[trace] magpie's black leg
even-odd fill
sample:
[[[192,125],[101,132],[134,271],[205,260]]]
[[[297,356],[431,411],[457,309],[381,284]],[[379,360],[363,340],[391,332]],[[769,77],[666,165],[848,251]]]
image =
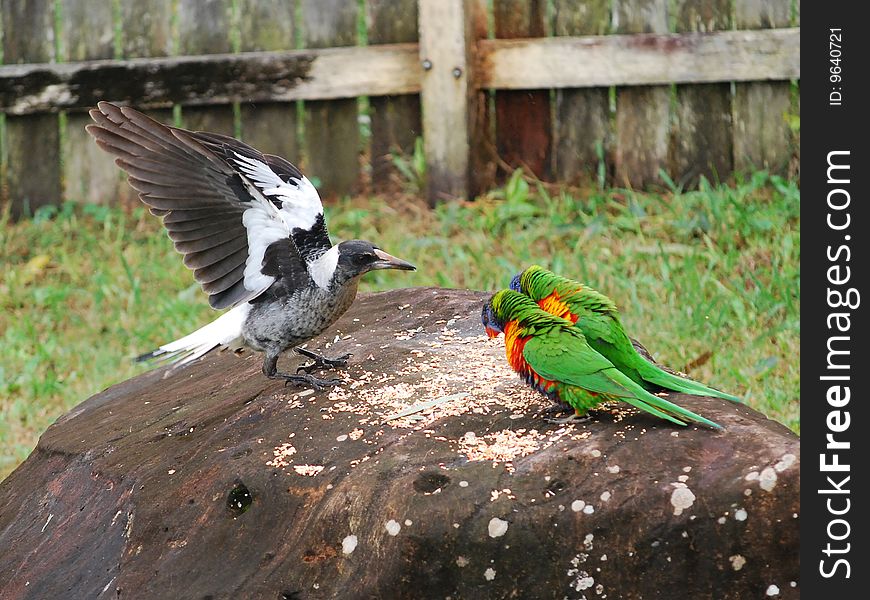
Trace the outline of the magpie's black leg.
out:
[[[341,379],[323,379],[315,377],[307,373],[303,375],[282,373],[277,371],[277,364],[278,354],[267,353],[263,365],[263,371],[266,376],[271,379],[281,379],[285,381],[285,385],[289,383],[293,383],[297,385],[308,385],[318,391],[328,387],[337,385],[341,383]]]
[[[297,367],[297,373],[303,371],[309,374],[318,369],[327,369],[342,368],[347,366],[348,361],[353,355],[348,353],[336,358],[329,358],[299,347],[295,347],[294,351],[308,358],[313,359],[311,363]]]

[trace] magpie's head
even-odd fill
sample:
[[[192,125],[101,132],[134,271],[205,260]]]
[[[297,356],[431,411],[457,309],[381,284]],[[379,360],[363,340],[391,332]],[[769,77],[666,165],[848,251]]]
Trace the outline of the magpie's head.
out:
[[[387,269],[407,270],[412,271],[417,269],[414,265],[385,252],[370,242],[362,240],[351,240],[338,243],[338,263],[336,267],[352,277],[361,275],[372,270]]]

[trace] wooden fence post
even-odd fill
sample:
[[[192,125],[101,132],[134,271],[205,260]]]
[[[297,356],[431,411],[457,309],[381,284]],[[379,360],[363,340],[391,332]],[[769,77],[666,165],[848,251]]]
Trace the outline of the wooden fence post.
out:
[[[486,16],[484,0],[419,0],[420,58],[423,71],[421,86],[424,140],[427,169],[427,196],[431,204],[443,199],[462,197],[471,198],[479,191],[481,179],[486,177],[484,161],[489,154],[481,147],[486,127],[484,92],[474,87],[475,67],[473,56],[474,41],[486,35]]]
[[[583,89],[560,89],[555,92],[554,163],[554,177],[559,182],[575,183],[594,174],[599,160],[598,145],[602,148],[607,166],[608,180],[612,175],[612,128],[610,123],[609,88],[587,88]],[[604,35],[610,32],[610,0],[589,0],[585,2],[574,0],[555,0],[554,36]]]
[[[92,121],[86,112],[71,112],[67,114],[63,150],[64,199],[89,203],[115,205],[123,185],[121,172],[114,163],[114,158],[99,148],[85,130],[85,125]],[[112,4],[107,2],[96,3],[85,0],[61,0],[61,36],[62,58],[66,61],[79,61],[114,58],[114,26]]]
[[[242,136],[245,142],[264,152],[285,157],[296,165],[299,161],[299,147],[297,140],[296,102],[265,102],[261,103],[243,102],[241,108]],[[239,0],[240,20],[240,51],[291,50],[295,48],[294,18],[294,4],[285,0]]]
[[[7,153],[6,176],[6,189],[13,219],[32,213],[41,206],[59,204],[62,198],[60,156],[59,122],[57,113],[16,116],[6,115],[6,143]],[[3,0],[1,10],[3,22],[3,54],[5,63],[29,63],[54,62],[55,56],[54,12],[52,0],[30,0],[26,2]]]
[[[230,25],[232,6],[232,0],[180,1],[178,20],[180,54],[187,55],[228,53],[233,50],[230,35]],[[207,131],[235,136],[235,121],[232,104],[215,107],[182,107],[182,118],[186,129]]]
[[[780,82],[752,82],[735,84],[735,92],[733,109],[734,121],[734,163],[736,169],[746,171],[763,168],[779,174],[785,173],[790,157],[790,135],[785,116],[790,110],[790,85],[788,81]],[[739,29],[764,29],[786,27],[790,24],[790,0],[735,0],[735,26]]]
[[[495,95],[496,145],[498,156],[512,168],[523,167],[539,178],[548,178],[551,146],[550,90],[498,90]],[[495,37],[503,39],[541,37],[546,37],[546,2],[542,0],[494,0]]]
[[[396,173],[391,158],[392,152],[399,152],[407,156],[413,155],[416,138],[422,134],[420,99],[418,95],[370,97],[371,117],[371,178],[373,190],[386,191],[393,187],[392,181]],[[406,43],[418,41],[418,19],[417,0],[367,0],[368,44]]]
[[[358,189],[360,168],[360,141],[357,98],[322,101],[306,101],[304,130],[306,154],[306,169],[308,176],[320,179],[319,192],[325,197],[332,197],[344,194],[352,194]],[[305,48],[320,48],[357,45],[357,22],[359,5],[357,0],[302,0],[302,16]]]
[[[665,166],[667,161],[670,93],[668,86],[633,86],[617,88],[615,183],[630,187],[641,188],[651,183],[660,182],[659,169]],[[668,32],[667,0],[615,0],[614,22],[617,33],[654,33],[663,34]]]
[[[701,175],[714,182],[731,175],[732,170],[732,151],[733,137],[731,123],[731,96],[729,83],[711,83],[678,85],[675,126],[671,142],[670,174],[673,180],[684,187],[695,187]],[[677,0],[676,32],[706,32],[730,28],[730,0]]]

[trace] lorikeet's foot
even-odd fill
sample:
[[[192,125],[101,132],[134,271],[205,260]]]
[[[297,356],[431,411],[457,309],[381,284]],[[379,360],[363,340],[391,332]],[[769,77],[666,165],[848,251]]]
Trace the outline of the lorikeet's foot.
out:
[[[347,366],[348,361],[353,355],[349,353],[336,358],[329,358],[299,347],[295,347],[294,351],[301,355],[311,359],[313,362],[303,365],[297,368],[297,374],[301,371],[309,374],[318,369],[327,369],[342,368]]]
[[[574,408],[569,405],[569,404],[557,401],[555,403],[542,410],[542,413],[548,417],[552,417],[559,414],[564,413],[574,412]]]
[[[560,418],[550,417],[545,418],[546,422],[559,425],[576,424],[584,423],[590,421],[592,417],[589,414],[579,415],[576,412],[568,416]]]
[[[289,374],[277,372],[269,377],[271,379],[284,379],[285,385],[292,383],[298,386],[307,385],[318,391],[341,384],[342,380],[336,378],[328,379],[322,379],[309,374],[300,375],[296,374]]]

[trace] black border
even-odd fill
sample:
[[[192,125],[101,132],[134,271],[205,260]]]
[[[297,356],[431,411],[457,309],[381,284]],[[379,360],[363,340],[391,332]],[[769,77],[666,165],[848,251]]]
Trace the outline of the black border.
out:
[[[866,117],[870,109],[867,76],[869,57],[867,40],[870,32],[858,13],[864,2],[814,2],[802,7],[801,16],[801,223],[808,226],[802,233],[802,288],[807,292],[802,299],[801,404],[802,471],[801,476],[801,593],[807,598],[867,598],[867,562],[867,500],[857,489],[870,483],[865,466],[868,446],[860,440],[870,438],[866,416],[869,399],[865,398],[865,355],[861,346],[868,341],[864,303],[870,303],[870,295],[864,294],[868,242],[867,181],[870,177],[867,159],[870,131]],[[849,371],[851,395],[850,404],[838,410],[849,411],[850,427],[835,437],[850,442],[850,449],[840,452],[840,462],[850,464],[848,488],[851,509],[842,517],[849,522],[850,537],[831,545],[850,543],[850,552],[839,555],[851,564],[850,578],[845,578],[845,566],[839,565],[833,577],[825,578],[820,574],[820,559],[830,569],[837,557],[827,558],[823,552],[828,542],[827,524],[836,517],[828,513],[825,502],[831,495],[818,493],[829,487],[827,474],[840,481],[838,474],[820,472],[820,454],[826,451],[827,416],[833,408],[827,402],[826,393],[831,382],[820,380],[827,373],[828,337],[839,333],[828,329],[828,314],[842,310],[850,312],[850,326],[848,348]],[[846,186],[851,199],[849,206],[850,225],[847,230],[835,231],[828,226],[828,192]],[[828,152],[848,149],[851,178],[847,186],[827,183]],[[827,298],[828,288],[855,288],[862,294],[861,303],[855,310],[830,308]],[[842,82],[830,82],[830,28],[842,29]],[[828,269],[835,264],[851,267],[851,280],[836,287],[828,282]],[[828,247],[832,254],[842,245],[849,245],[852,259],[846,262],[844,250],[836,261],[829,260]],[[843,96],[841,106],[831,106],[828,94],[839,90]],[[845,494],[836,499],[842,507]]]

